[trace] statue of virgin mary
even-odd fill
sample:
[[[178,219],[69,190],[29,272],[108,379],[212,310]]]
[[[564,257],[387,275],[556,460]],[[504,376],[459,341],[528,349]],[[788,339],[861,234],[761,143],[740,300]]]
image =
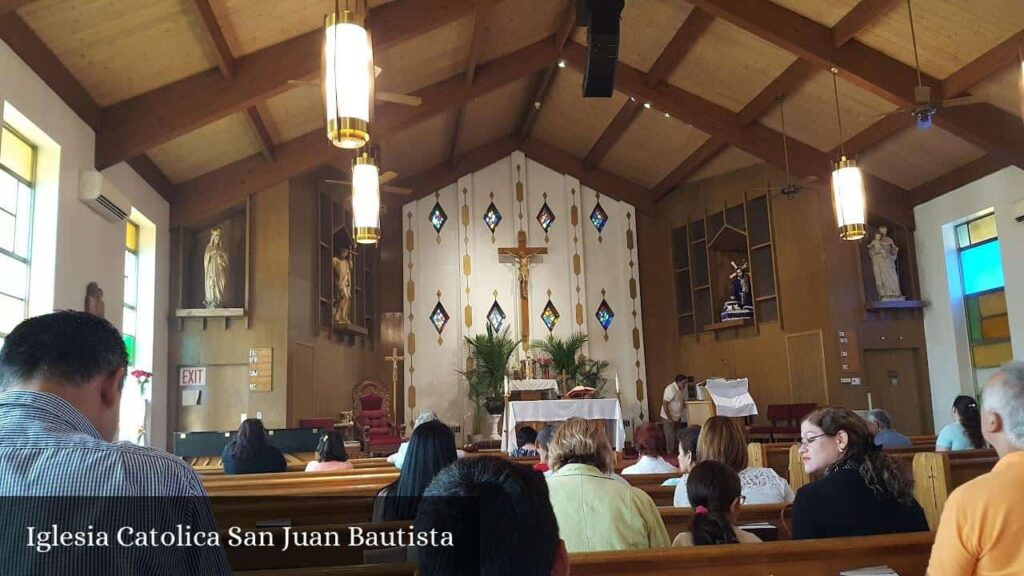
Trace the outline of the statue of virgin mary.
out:
[[[209,309],[219,308],[223,306],[229,265],[228,258],[222,247],[221,238],[221,231],[220,227],[214,227],[211,231],[210,239],[205,250],[204,261],[205,285],[205,296],[204,305]]]

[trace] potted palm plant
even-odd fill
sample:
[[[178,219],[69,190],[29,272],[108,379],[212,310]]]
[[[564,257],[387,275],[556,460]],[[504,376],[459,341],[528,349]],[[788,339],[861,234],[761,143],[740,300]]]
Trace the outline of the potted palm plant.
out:
[[[468,381],[470,398],[478,408],[482,408],[494,419],[500,419],[504,406],[502,397],[504,381],[506,377],[508,362],[520,341],[512,338],[508,328],[498,333],[488,324],[485,332],[464,339],[472,362],[468,369],[460,372]]]
[[[576,381],[579,375],[580,365],[578,358],[588,337],[580,332],[575,332],[565,339],[551,335],[542,340],[536,340],[530,345],[533,349],[551,358],[551,371],[555,377],[560,379],[560,383],[563,388]],[[560,391],[564,395],[567,390],[564,389]],[[564,374],[568,379],[561,379]]]

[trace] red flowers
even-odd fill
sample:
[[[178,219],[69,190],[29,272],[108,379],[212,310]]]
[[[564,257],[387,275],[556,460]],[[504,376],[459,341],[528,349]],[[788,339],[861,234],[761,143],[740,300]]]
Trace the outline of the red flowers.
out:
[[[153,374],[149,372],[142,370],[137,370],[132,371],[131,376],[141,381],[143,380],[147,381],[152,378]]]

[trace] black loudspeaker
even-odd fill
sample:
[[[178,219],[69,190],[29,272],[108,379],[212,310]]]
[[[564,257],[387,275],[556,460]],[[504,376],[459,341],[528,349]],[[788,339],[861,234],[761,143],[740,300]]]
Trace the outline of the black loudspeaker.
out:
[[[577,0],[577,23],[588,26],[588,59],[582,89],[583,97],[609,97],[613,94],[619,44],[619,29],[621,13],[624,6],[624,0]]]

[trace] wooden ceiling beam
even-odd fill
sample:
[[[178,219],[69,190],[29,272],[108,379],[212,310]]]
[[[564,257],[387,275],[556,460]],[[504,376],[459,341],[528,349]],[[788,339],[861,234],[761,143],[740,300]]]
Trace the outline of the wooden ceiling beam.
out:
[[[947,193],[1009,166],[1008,162],[988,154],[942,175],[911,190],[912,205],[916,206]]]
[[[193,0],[200,15],[204,30],[216,54],[218,67],[225,78],[229,79],[233,78],[235,61],[230,49],[223,34],[222,29],[208,0]]]
[[[755,123],[777,104],[778,96],[788,94],[810,78],[818,70],[814,65],[799,58],[758,94],[736,115],[736,120],[741,127]],[[656,203],[666,196],[728,147],[728,143],[712,136],[651,190]]]
[[[97,136],[97,165],[104,167],[151,149],[212,122],[241,111],[289,89],[288,81],[312,77],[318,74],[321,66],[322,30],[318,29],[236,59],[233,78],[225,78],[218,69],[212,69],[170,84],[103,109],[103,128]],[[375,52],[380,53],[400,43],[472,14],[478,5],[491,5],[496,0],[396,0],[372,9],[369,16]]]
[[[474,19],[474,28],[472,34],[465,75],[465,81],[468,87],[472,85],[484,37],[483,29],[486,22],[487,12],[481,9],[476,12]],[[456,114],[453,132],[447,156],[449,167],[456,167],[456,156],[466,105],[460,105]]]
[[[768,0],[693,0],[693,4],[741,28],[826,69],[834,65],[842,71],[843,77],[862,88],[899,105],[912,105],[917,78],[916,69],[854,40],[837,49],[833,46],[831,30],[813,21]],[[935,124],[964,140],[982,148],[1020,167],[1024,167],[1024,126],[1016,116],[988,104],[975,105],[944,109],[935,116]],[[922,75],[923,84],[934,87],[933,98],[942,99],[941,82],[927,75]]]
[[[864,153],[870,149],[911,126],[910,118],[909,114],[893,114],[884,116],[873,124],[847,140],[842,147],[848,157],[855,157]],[[830,152],[830,156],[838,158],[842,149],[837,146]]]
[[[172,208],[172,223],[176,225],[198,221],[227,209],[249,196],[296,175],[304,173],[320,165],[351,158],[351,151],[342,151],[328,143],[321,128],[276,146],[275,162],[267,163],[259,153],[197,177],[179,186],[178,200]],[[548,38],[478,66],[473,84],[467,87],[463,73],[416,92],[423,102],[419,107],[412,107],[389,104],[380,105],[372,130],[374,140],[380,142],[409,127],[536,72],[551,62],[557,55],[555,44]]]
[[[16,12],[11,11],[0,19],[0,37],[71,109],[77,115],[96,132],[100,128],[101,109],[93,98],[57,57],[31,29]]]
[[[955,97],[970,89],[1008,66],[1019,62],[1020,51],[1024,45],[1024,29],[966,65],[946,78],[943,82],[942,94],[947,98]]]
[[[554,38],[554,43],[557,49],[556,58],[544,71],[538,79],[531,99],[527,102],[518,133],[520,140],[525,140],[529,135],[539,116],[541,108],[545,100],[555,73],[558,68],[558,58],[576,27],[575,8],[575,0],[568,0],[566,13],[559,29]]]
[[[643,106],[634,99],[628,98],[601,135],[595,142],[583,160],[583,165],[585,169],[589,170],[595,167],[611,149],[637,116],[643,111]]]
[[[174,203],[176,190],[172,182],[168,179],[154,162],[145,153],[127,160],[127,164],[148,184],[169,203]]]
[[[874,21],[889,11],[901,4],[903,0],[862,0],[831,29],[833,46],[837,48],[841,47],[851,40],[861,31]]]
[[[251,106],[245,110],[246,120],[254,134],[260,147],[262,154],[267,162],[274,162],[275,156],[275,145],[263,120],[261,114],[256,106]]]
[[[15,11],[23,6],[28,5],[35,0],[0,0],[0,17],[4,17],[7,13]]]

